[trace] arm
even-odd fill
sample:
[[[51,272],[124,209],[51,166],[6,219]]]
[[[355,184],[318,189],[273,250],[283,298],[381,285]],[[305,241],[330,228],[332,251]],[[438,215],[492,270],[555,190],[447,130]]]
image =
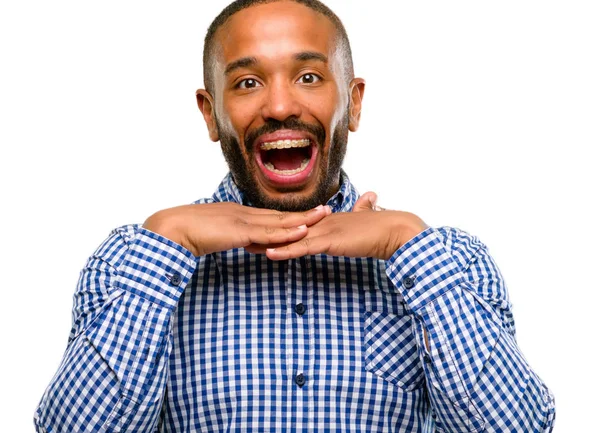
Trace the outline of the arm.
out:
[[[272,260],[283,260],[304,255],[323,253],[337,256],[372,257],[387,261],[387,274],[401,293],[414,318],[415,334],[419,347],[419,353],[427,380],[427,390],[439,432],[550,432],[554,424],[555,405],[553,395],[527,364],[517,345],[510,304],[501,274],[483,243],[465,233],[451,228],[431,229],[414,214],[398,211],[374,212],[376,195],[366,192],[356,203],[352,212],[332,214],[310,228],[306,237],[299,241],[276,247],[252,246],[252,252],[264,251]]]
[[[126,226],[115,230],[90,258],[82,272],[74,298],[73,323],[67,349],[57,372],[43,396],[33,418],[37,431],[46,433],[71,432],[126,431],[141,433],[154,431],[159,416],[167,380],[168,362],[172,346],[172,316],[179,299],[197,265],[196,256],[243,246],[253,243],[288,242],[306,236],[307,228],[328,214],[329,208],[321,207],[302,213],[287,213],[249,208],[231,203],[190,205],[159,211],[146,220],[143,226]]]
[[[109,237],[88,260],[81,274],[74,297],[73,324],[65,354],[57,372],[45,392],[34,415],[34,423],[38,432],[92,432],[119,429],[140,432],[151,432],[155,427],[160,410],[167,377],[168,360],[171,349],[171,324],[173,311],[196,266],[196,259],[189,251],[169,240],[139,226],[125,226],[113,231]]]
[[[552,394],[527,364],[515,341],[515,330],[508,296],[501,274],[486,248],[478,239],[456,229],[444,228],[436,230],[428,228],[402,246],[387,262],[387,274],[401,292],[415,319],[415,331],[422,363],[426,374],[429,397],[434,411],[436,426],[446,432],[549,432],[553,429],[555,408]]]

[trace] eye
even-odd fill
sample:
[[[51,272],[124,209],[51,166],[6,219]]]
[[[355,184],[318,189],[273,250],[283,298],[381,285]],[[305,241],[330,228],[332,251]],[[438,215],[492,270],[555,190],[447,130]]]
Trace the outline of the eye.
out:
[[[250,78],[240,81],[236,86],[236,88],[243,89],[250,89],[258,87],[260,85],[258,81],[254,79]]]
[[[298,79],[297,83],[304,84],[313,84],[318,82],[322,79],[319,76],[313,73],[308,73],[303,75]]]

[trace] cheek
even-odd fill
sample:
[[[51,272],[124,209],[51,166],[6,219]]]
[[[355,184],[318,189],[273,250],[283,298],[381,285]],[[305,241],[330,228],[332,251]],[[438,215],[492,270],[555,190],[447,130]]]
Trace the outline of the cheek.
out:
[[[320,115],[319,119],[321,123],[326,129],[327,136],[326,151],[329,150],[334,133],[339,126],[343,120],[345,116],[346,110],[345,106],[341,103],[333,104],[330,101],[327,107],[323,106],[319,107],[320,113],[315,115]]]
[[[338,88],[340,86],[336,86],[320,99],[317,104],[314,100],[311,105],[311,113],[326,129],[328,140],[331,140],[333,133],[345,116],[348,102],[347,95]]]
[[[224,113],[228,121],[228,130],[230,134],[233,134],[240,139],[246,134],[251,127],[253,122],[258,116],[258,110],[253,103],[249,100],[242,103],[236,103],[230,102],[225,104],[223,108]]]
[[[332,117],[332,124],[331,122],[332,132],[340,124],[345,117],[347,113],[349,100],[349,96],[345,87],[342,82],[337,82],[337,93],[336,97],[337,101],[337,105],[333,116]]]
[[[232,119],[229,115],[229,112],[226,107],[221,103],[216,104],[216,112],[217,116],[216,117],[220,132],[221,133],[226,135],[231,136],[237,137],[237,133],[236,133]]]
[[[330,134],[334,134],[333,133],[336,129],[343,119],[345,114],[346,108],[340,104],[337,108],[331,120],[330,127]]]

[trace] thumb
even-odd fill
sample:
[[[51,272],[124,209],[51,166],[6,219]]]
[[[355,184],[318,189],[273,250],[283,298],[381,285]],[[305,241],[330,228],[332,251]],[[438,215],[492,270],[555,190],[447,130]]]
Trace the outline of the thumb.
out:
[[[353,208],[353,212],[369,211],[373,211],[375,208],[377,200],[377,195],[375,192],[369,191],[360,196]]]

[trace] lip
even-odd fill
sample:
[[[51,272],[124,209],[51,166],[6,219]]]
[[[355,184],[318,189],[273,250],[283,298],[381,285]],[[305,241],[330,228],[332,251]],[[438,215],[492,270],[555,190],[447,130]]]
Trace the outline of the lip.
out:
[[[314,136],[306,131],[288,130],[280,130],[273,133],[263,135],[257,138],[254,144],[255,155],[255,159],[263,175],[273,187],[284,186],[288,187],[293,186],[300,186],[306,182],[311,175],[318,155],[318,147]],[[311,143],[311,158],[306,168],[302,171],[293,175],[281,175],[268,170],[263,164],[260,152],[260,147],[262,143],[271,142],[279,140],[300,140],[302,139],[309,139]]]
[[[309,133],[305,131],[291,130],[279,130],[275,132],[270,134],[265,134],[257,138],[254,144],[254,147],[259,150],[262,143],[275,141],[280,140],[293,140],[310,139],[313,144],[315,143],[315,138]]]

